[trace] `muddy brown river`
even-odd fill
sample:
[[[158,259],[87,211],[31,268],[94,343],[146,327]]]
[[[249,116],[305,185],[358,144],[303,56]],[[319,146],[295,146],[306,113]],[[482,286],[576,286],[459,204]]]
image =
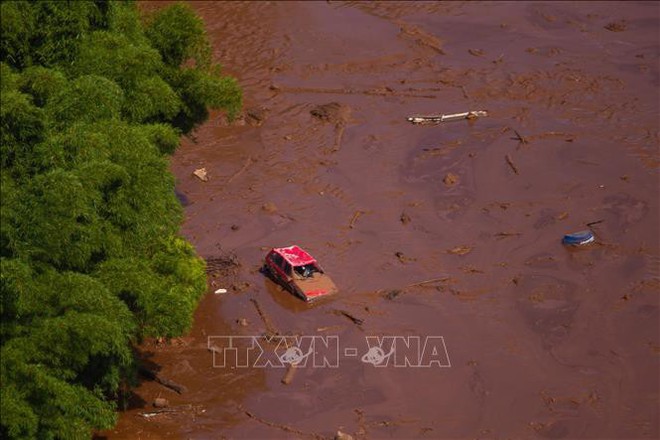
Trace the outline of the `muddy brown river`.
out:
[[[659,318],[660,266],[658,150],[660,10],[656,2],[625,2],[370,3],[311,2],[192,2],[205,21],[217,61],[241,81],[248,115],[231,125],[217,112],[176,153],[171,163],[186,216],[182,232],[206,259],[234,257],[239,266],[210,273],[208,295],[201,301],[191,334],[167,343],[147,342],[139,348],[146,364],[187,389],[180,394],[144,378],[114,430],[100,434],[110,439],[333,438],[339,430],[358,439],[659,438]],[[268,248],[298,244],[315,256],[341,290],[335,297],[308,306],[258,272]],[[277,338],[263,339],[264,334],[301,338],[300,351],[314,355],[298,366],[289,384],[282,383],[287,365],[279,364]],[[405,119],[412,115],[456,113],[487,110],[487,117],[415,126]],[[561,245],[564,234],[589,229],[595,234],[595,243],[571,248]],[[168,399],[169,407],[158,410],[151,405],[158,396]],[[206,183],[191,174],[203,166],[209,174]],[[225,350],[232,342],[237,358]]]

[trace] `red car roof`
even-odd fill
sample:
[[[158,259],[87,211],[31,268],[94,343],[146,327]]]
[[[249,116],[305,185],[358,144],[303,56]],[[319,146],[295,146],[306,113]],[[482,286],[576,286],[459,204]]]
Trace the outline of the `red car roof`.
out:
[[[312,256],[298,246],[293,244],[292,246],[280,248],[275,248],[272,250],[280,255],[288,262],[293,266],[298,266],[305,265],[311,263],[315,263],[316,261]]]

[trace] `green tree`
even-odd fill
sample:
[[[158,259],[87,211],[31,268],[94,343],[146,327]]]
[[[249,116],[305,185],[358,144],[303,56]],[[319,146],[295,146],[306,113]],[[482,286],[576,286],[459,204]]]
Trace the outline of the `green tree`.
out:
[[[45,68],[41,66],[33,66],[24,70],[21,74],[19,88],[22,92],[32,96],[33,102],[37,107],[43,107],[46,103],[55,93],[64,88],[67,81],[65,75],[58,70]]]
[[[236,80],[230,77],[223,77],[219,75],[220,66],[213,66],[207,70],[192,68],[187,68],[176,70],[170,70],[168,78],[172,86],[182,99],[182,108],[173,121],[174,125],[184,132],[189,132],[198,124],[208,118],[208,108],[223,108],[227,110],[228,115],[231,119],[236,116],[242,105],[242,96]]]
[[[207,67],[210,62],[210,47],[205,31],[203,22],[187,4],[177,3],[168,8],[162,9],[156,12],[149,18],[145,33],[154,48],[159,51],[164,62],[171,67],[178,68],[186,61],[193,60],[198,67]]]
[[[174,194],[174,179],[169,170],[168,157],[178,147],[179,138],[207,118],[209,108],[220,108],[232,116],[241,108],[241,92],[235,79],[222,75],[219,66],[212,64],[203,23],[187,5],[175,4],[153,13],[143,24],[134,2],[77,1],[0,2],[0,198],[0,438],[68,439],[89,437],[94,430],[111,428],[116,420],[116,399],[120,384],[132,381],[136,368],[131,347],[146,337],[174,337],[189,331],[194,310],[206,289],[204,263],[178,234],[183,212]]]
[[[52,66],[70,63],[76,56],[79,39],[90,30],[107,27],[107,3],[100,1],[71,1],[43,0],[38,2],[18,1],[7,1],[0,3],[1,37],[0,58],[14,67],[21,68],[33,65]]]
[[[147,39],[137,40],[142,44],[135,44],[126,36],[112,32],[98,31],[90,34],[81,44],[78,57],[69,70],[76,75],[101,75],[120,85],[126,96],[122,110],[128,121],[134,122],[157,121],[169,121],[178,113],[181,104],[178,96],[160,76],[164,66],[159,53],[148,45]]]
[[[33,105],[30,95],[11,90],[3,91],[0,101],[0,164],[2,168],[12,172],[19,171],[24,172],[28,170],[12,170],[13,167],[18,167],[21,162],[29,159],[31,148],[46,137],[46,124],[44,111]]]
[[[51,119],[51,123],[57,130],[77,122],[92,122],[107,119],[118,119],[121,113],[121,109],[124,102],[124,95],[122,89],[113,81],[102,76],[86,75],[77,78],[58,91],[47,104],[45,109]]]
[[[154,48],[158,50],[165,64],[164,77],[182,100],[181,109],[172,123],[184,132],[188,132],[208,117],[208,108],[222,108],[226,110],[230,118],[235,117],[242,106],[242,96],[240,88],[234,78],[222,76],[220,65],[212,63],[211,52],[202,21],[191,9],[188,5],[179,3],[158,11],[147,19],[146,35]]]

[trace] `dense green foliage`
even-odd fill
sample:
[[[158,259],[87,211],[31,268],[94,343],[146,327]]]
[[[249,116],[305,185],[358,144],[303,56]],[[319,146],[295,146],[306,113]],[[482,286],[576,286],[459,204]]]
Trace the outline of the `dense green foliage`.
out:
[[[168,169],[168,157],[178,146],[180,137],[208,117],[208,108],[222,108],[232,117],[241,107],[241,93],[234,79],[220,74],[219,66],[213,64],[202,21],[185,5],[176,4],[142,17],[133,2],[75,1],[0,2],[1,35],[0,54],[0,318],[0,438],[86,438],[93,430],[111,428],[115,422],[116,397],[121,384],[131,380],[136,368],[131,346],[145,337],[174,337],[189,330],[193,312],[206,287],[203,262],[177,233],[183,214],[174,193],[174,180]]]

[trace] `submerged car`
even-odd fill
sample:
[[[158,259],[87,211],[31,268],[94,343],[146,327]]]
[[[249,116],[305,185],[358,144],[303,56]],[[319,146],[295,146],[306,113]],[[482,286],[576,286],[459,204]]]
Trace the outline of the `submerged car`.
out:
[[[311,301],[337,292],[337,287],[312,256],[297,245],[271,249],[265,259],[264,270],[272,279],[297,296],[306,301]]]

